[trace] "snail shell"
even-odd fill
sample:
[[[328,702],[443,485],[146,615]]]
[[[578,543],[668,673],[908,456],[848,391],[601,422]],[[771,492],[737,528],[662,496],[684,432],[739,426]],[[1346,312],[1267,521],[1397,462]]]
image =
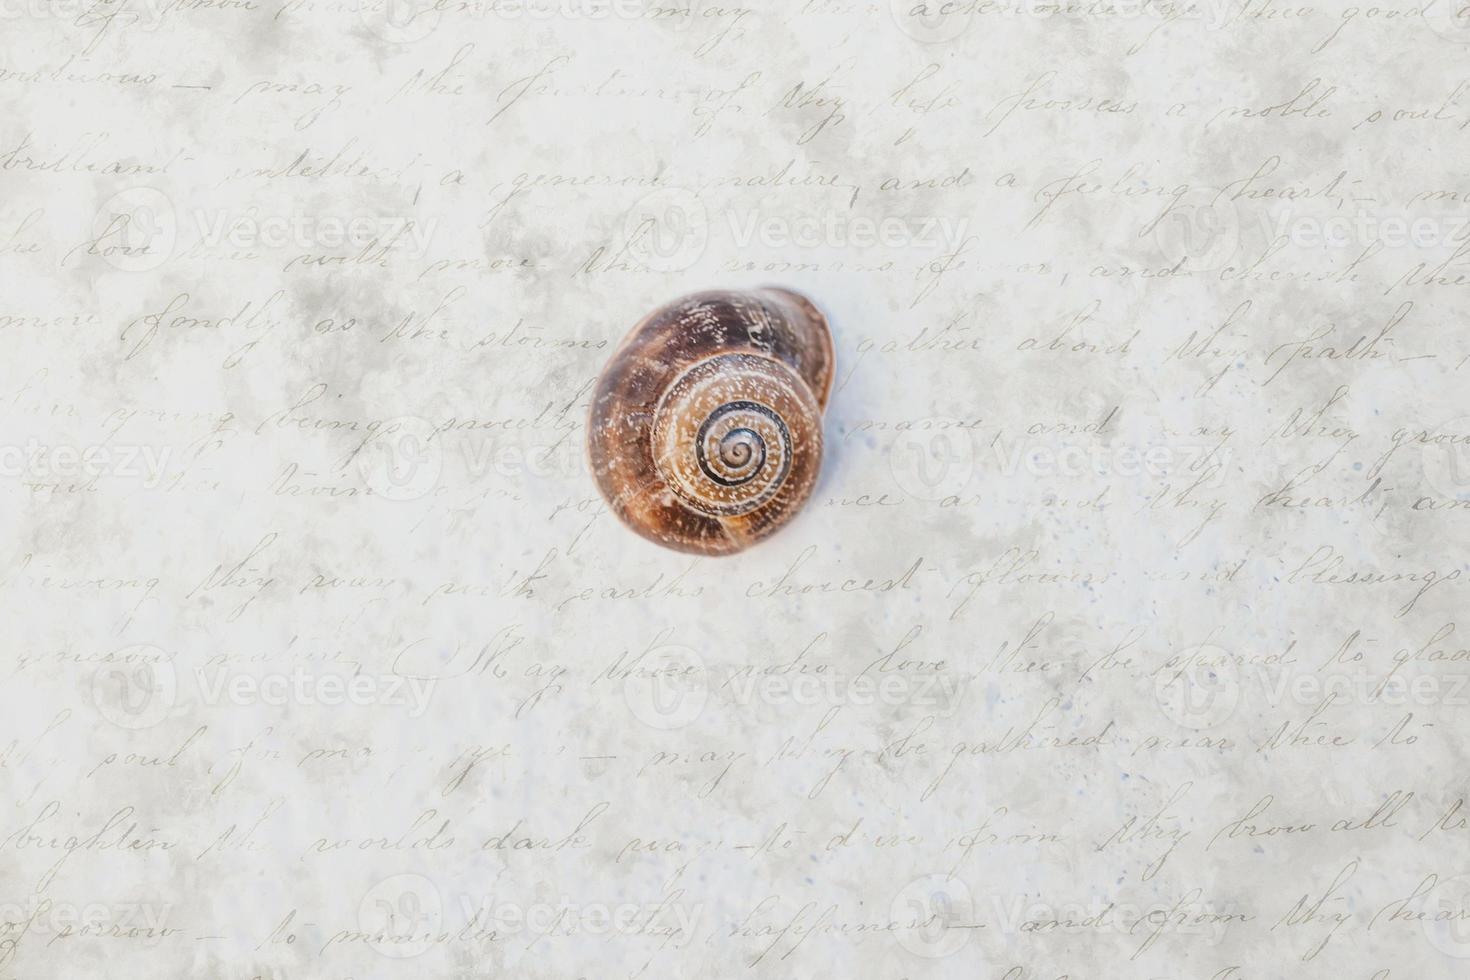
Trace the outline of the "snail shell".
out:
[[[826,319],[808,299],[790,290],[767,288],[750,291],[708,291],[687,296],[654,311],[633,328],[602,372],[593,393],[588,431],[589,457],[599,490],[619,519],[646,538],[676,550],[711,555],[736,553],[775,532],[794,516],[811,494],[821,464],[822,418],[833,380],[834,351]]]

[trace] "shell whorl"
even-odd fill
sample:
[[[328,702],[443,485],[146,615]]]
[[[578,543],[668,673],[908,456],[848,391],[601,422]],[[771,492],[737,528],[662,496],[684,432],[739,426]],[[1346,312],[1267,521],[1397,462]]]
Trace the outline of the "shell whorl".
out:
[[[715,555],[738,551],[781,528],[810,496],[821,463],[822,415],[832,382],[833,352],[825,319],[806,298],[782,289],[749,291],[698,293],[658,309],[633,329],[597,381],[589,427],[589,453],[599,488],[618,518],[648,539],[679,550]]]
[[[656,468],[674,494],[689,508],[712,517],[738,517],[769,503],[792,476],[803,477],[805,467],[793,463],[798,450],[819,452],[821,410],[803,380],[782,363],[760,355],[739,352],[717,355],[695,363],[669,386],[655,412],[652,444]],[[798,448],[797,438],[809,443]]]

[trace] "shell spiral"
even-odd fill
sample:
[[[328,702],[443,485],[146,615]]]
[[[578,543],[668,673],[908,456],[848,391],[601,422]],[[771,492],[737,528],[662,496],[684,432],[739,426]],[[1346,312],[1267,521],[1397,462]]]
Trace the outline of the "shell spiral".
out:
[[[660,307],[634,327],[612,357],[595,385],[588,429],[589,458],[600,491],[620,520],[644,537],[676,550],[712,555],[735,553],[775,532],[794,516],[811,494],[821,463],[823,414],[833,379],[834,354],[826,319],[808,299],[788,290],[771,288],[742,292],[703,292]]]

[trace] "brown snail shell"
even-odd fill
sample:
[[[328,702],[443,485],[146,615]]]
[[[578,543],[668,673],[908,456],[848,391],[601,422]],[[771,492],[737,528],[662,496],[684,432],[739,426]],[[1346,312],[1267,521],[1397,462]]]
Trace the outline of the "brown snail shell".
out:
[[[711,555],[735,553],[774,533],[794,516],[812,493],[822,459],[822,416],[833,384],[834,350],[826,319],[807,298],[786,289],[765,288],[751,291],[707,291],[681,298],[650,313],[628,334],[599,377],[592,398],[587,440],[591,467],[601,493],[620,520],[642,536],[676,550]]]

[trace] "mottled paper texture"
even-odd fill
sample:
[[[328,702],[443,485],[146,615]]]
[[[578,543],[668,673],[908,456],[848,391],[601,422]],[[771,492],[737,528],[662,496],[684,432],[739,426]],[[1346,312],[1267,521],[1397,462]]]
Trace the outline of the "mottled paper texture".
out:
[[[0,655],[0,978],[805,978],[1035,980],[1459,980],[1470,975],[1470,631],[1463,627],[1470,514],[1470,9],[1460,0],[1358,6],[1264,0],[904,0],[670,4],[626,0],[0,0],[0,442],[4,648]],[[722,560],[663,551],[621,526],[597,496],[584,454],[590,386],[623,335],[656,305],[703,288],[799,289],[831,317],[838,363],[819,484],[805,511],[769,542]]]

